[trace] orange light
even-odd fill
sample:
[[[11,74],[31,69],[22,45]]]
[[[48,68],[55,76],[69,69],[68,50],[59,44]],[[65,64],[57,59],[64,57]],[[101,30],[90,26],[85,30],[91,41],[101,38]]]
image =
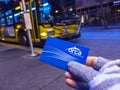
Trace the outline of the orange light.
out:
[[[18,6],[14,9],[17,10],[22,9],[20,8],[22,7]]]
[[[120,12],[120,9],[116,10],[119,12]]]
[[[17,25],[16,28],[19,29],[21,28],[21,25]]]

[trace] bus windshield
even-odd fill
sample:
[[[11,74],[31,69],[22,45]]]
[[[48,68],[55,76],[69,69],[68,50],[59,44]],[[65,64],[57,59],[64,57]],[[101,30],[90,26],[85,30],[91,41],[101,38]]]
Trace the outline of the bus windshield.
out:
[[[39,14],[40,18],[40,23],[43,24],[50,23],[48,24],[53,24],[60,23],[64,20],[76,19],[75,3],[75,0],[43,0],[43,4],[44,5],[40,6],[39,10],[40,14],[39,12],[40,16]]]

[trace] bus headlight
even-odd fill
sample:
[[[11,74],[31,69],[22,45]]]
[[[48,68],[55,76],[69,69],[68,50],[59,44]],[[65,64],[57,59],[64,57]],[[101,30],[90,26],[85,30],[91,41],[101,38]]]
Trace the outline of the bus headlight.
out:
[[[3,41],[6,39],[2,38]]]
[[[47,34],[46,32],[42,32],[41,35],[42,36],[44,37],[48,35]]]

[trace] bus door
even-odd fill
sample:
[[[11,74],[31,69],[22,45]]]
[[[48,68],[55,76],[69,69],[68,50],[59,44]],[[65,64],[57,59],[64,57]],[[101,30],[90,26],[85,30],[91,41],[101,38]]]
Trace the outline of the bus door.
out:
[[[9,39],[12,38],[13,39],[14,38],[15,40],[15,33],[14,29],[15,31],[14,27],[14,23],[13,16],[12,9],[9,10],[5,12],[6,18],[6,24],[4,28],[4,37]]]
[[[36,6],[34,1],[30,2],[30,13],[31,13],[32,28],[33,27],[33,30],[32,30],[34,35],[31,37],[34,38],[34,40],[35,42],[40,42],[40,36],[39,36],[38,18],[37,18]],[[34,36],[34,37],[33,37]]]
[[[3,27],[5,26],[5,22],[4,13],[2,14],[0,14],[0,41],[2,39],[3,35]]]

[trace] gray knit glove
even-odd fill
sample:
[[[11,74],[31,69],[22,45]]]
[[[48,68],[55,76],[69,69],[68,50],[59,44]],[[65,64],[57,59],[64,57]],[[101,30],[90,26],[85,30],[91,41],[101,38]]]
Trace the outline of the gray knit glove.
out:
[[[116,61],[111,61],[105,64],[97,71],[94,69],[88,67],[79,63],[72,61],[71,60],[68,64],[68,68],[69,72],[75,76],[80,80],[81,80],[86,83],[88,84],[89,90],[120,90],[120,60],[114,60]]]

